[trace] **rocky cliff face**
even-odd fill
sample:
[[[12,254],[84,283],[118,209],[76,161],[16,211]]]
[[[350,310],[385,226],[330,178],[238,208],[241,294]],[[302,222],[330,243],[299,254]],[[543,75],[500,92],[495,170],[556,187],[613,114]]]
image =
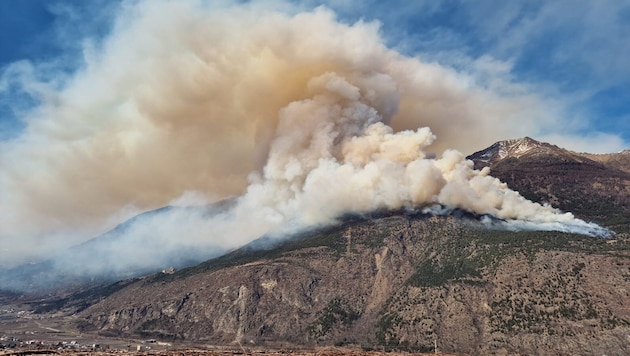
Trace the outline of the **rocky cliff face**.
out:
[[[502,353],[547,354],[560,351],[569,354],[620,354],[630,348],[630,310],[626,307],[630,296],[630,260],[628,234],[621,234],[614,242],[551,232],[512,232],[487,230],[475,220],[401,214],[370,220],[354,221],[336,229],[305,236],[268,251],[241,251],[174,274],[159,274],[136,281],[83,311],[81,327],[109,334],[133,334],[148,337],[194,340],[215,344],[239,344],[360,345],[367,348],[431,351],[435,341],[442,351],[478,354]]]

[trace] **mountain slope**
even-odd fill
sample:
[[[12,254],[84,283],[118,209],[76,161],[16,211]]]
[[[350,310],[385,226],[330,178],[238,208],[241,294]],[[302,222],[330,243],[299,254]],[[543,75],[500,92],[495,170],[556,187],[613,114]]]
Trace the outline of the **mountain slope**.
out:
[[[606,155],[595,155],[572,152],[547,143],[539,142],[529,138],[501,141],[484,150],[475,153],[467,157],[475,163],[475,168],[490,167],[492,175],[498,178],[530,200],[548,204],[573,213],[582,218],[599,222],[621,229],[630,223],[630,166],[629,151]]]
[[[227,199],[209,205],[189,207],[177,207],[169,206],[142,213],[120,224],[114,228],[87,241],[57,254],[42,262],[21,265],[4,271],[0,270],[0,289],[7,291],[19,291],[29,293],[46,293],[80,289],[155,272],[173,266],[178,268],[193,265],[219,254],[219,251],[203,249],[198,246],[172,246],[167,250],[168,254],[157,255],[163,250],[162,241],[154,239],[152,235],[144,235],[129,233],[136,225],[142,225],[153,219],[160,219],[167,213],[189,213],[213,216],[233,206],[235,200]],[[136,256],[136,258],[122,258],[122,256]],[[128,262],[121,264],[121,259]]]
[[[515,139],[500,141],[483,150],[477,152],[467,157],[475,162],[477,167],[494,166],[506,160],[518,160],[529,161],[537,159],[542,162],[551,163],[576,163],[595,164],[596,162],[587,157],[545,142],[540,142],[528,137],[519,139]]]
[[[254,244],[193,267],[122,282],[40,305],[40,311],[55,310],[77,313],[78,327],[83,331],[110,335],[193,341],[203,344],[243,344],[282,347],[293,345],[353,345],[365,348],[432,351],[435,342],[442,351],[478,354],[624,354],[630,347],[630,226],[626,171],[606,162],[528,139],[505,141],[470,157],[480,166],[489,165],[493,173],[529,197],[561,207],[576,207],[578,216],[607,223],[618,233],[612,241],[556,232],[514,232],[488,229],[480,218],[467,214],[437,217],[411,212],[394,212],[369,218],[351,218],[342,225],[321,231],[313,231],[266,249]]]
[[[594,154],[582,153],[581,155],[594,161],[599,162],[613,168],[616,168],[630,173],[630,150],[624,150],[618,153],[606,154]]]
[[[172,274],[157,274],[135,282],[82,311],[82,328],[112,335],[136,334],[145,337],[194,340],[215,344],[243,343],[273,345],[282,342],[303,345],[353,344],[368,347],[422,351],[430,351],[436,338],[443,351],[483,354],[505,351],[531,353],[566,348],[567,352],[579,354],[588,343],[597,352],[614,354],[630,347],[630,312],[622,302],[628,299],[630,272],[627,235],[623,235],[615,242],[553,232],[511,232],[487,230],[480,222],[449,217],[428,217],[420,215],[396,215],[367,221],[356,221],[336,229],[303,237],[272,250],[262,251],[240,250],[232,255]]]

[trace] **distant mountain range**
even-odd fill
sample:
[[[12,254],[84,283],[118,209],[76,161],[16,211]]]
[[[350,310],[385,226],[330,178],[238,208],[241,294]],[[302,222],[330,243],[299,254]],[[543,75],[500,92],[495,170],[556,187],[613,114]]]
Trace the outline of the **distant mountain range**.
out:
[[[350,217],[341,225],[299,235],[272,248],[262,249],[248,246],[194,266],[122,281],[38,303],[39,312],[60,311],[77,314],[77,327],[86,332],[97,332],[103,335],[194,341],[204,344],[223,344],[278,347],[332,345],[384,350],[433,351],[435,344],[444,352],[479,354],[520,354],[623,355],[630,349],[630,182],[629,150],[607,156],[576,153],[528,138],[502,141],[469,156],[477,168],[488,166],[493,174],[531,200],[554,205],[588,220],[594,220],[616,231],[615,238],[607,240],[558,232],[489,230],[475,215],[435,216],[407,211],[381,213],[370,217]]]

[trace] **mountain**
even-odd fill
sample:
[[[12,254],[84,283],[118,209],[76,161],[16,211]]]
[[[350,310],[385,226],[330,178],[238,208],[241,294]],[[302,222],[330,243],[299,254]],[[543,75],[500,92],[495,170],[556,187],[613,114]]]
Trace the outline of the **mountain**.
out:
[[[611,170],[618,170],[626,172],[630,172],[630,150],[624,150],[618,153],[606,154],[599,154],[581,153],[570,151],[548,143],[535,140],[529,137],[500,141],[483,150],[473,153],[466,158],[474,161],[476,168],[481,168],[489,166],[495,169],[497,165],[501,165],[510,162],[518,161],[522,163],[535,164],[550,164],[569,163],[589,165],[600,165]]]
[[[617,153],[607,154],[593,154],[583,153],[582,155],[594,161],[599,162],[608,166],[622,170],[626,172],[630,172],[630,150],[624,150]]]
[[[554,232],[513,232],[490,230],[477,220],[448,217],[431,217],[420,214],[399,213],[374,219],[349,221],[343,226],[302,236],[271,250],[241,249],[230,254],[172,274],[162,273],[96,290],[77,299],[70,298],[42,307],[59,308],[78,313],[80,330],[105,335],[195,341],[207,344],[238,344],[276,346],[354,345],[365,348],[431,351],[435,340],[442,351],[481,354],[501,353],[548,354],[562,350],[568,354],[621,354],[630,347],[630,312],[627,308],[630,260],[628,233],[620,233],[614,242]]]
[[[193,341],[202,344],[280,347],[333,345],[385,350],[432,351],[435,343],[444,352],[479,354],[624,354],[630,347],[630,232],[627,167],[622,156],[591,157],[529,139],[503,141],[470,156],[478,167],[489,166],[493,174],[532,199],[575,211],[581,218],[597,220],[616,231],[615,238],[606,240],[557,232],[524,231],[518,232],[489,229],[482,217],[462,213],[449,216],[432,216],[413,211],[400,211],[366,217],[349,217],[342,225],[299,235],[272,248],[256,248],[254,244],[186,269],[128,280],[39,304],[39,312],[60,311],[76,315],[77,325],[83,332],[103,335]]]
[[[600,155],[572,152],[547,143],[539,142],[528,137],[520,139],[500,141],[485,149],[466,157],[474,162],[476,168],[490,167],[492,175],[504,182],[530,200],[548,204],[573,213],[579,217],[623,229],[630,221],[630,151],[626,150],[615,154]]]
[[[0,290],[36,293],[66,292],[144,275],[172,267],[179,268],[194,265],[205,260],[210,256],[217,255],[217,251],[188,246],[172,247],[166,251],[168,255],[158,255],[159,251],[164,250],[160,240],[153,238],[152,234],[146,235],[130,233],[134,226],[144,224],[153,219],[161,219],[168,213],[192,213],[210,217],[234,206],[234,199],[227,199],[207,205],[188,207],[177,207],[169,206],[145,212],[135,216],[112,229],[70,249],[60,252],[41,262],[22,265],[0,272]],[[127,263],[122,263],[122,255],[136,255],[135,259],[126,258]],[[140,258],[149,254],[152,258]]]
[[[551,144],[540,142],[528,137],[524,138],[500,141],[483,150],[477,152],[467,157],[475,162],[479,166],[486,166],[496,164],[506,159],[519,159],[523,157],[537,157],[547,159],[554,159],[572,161],[579,161],[579,159],[569,151],[563,149]]]

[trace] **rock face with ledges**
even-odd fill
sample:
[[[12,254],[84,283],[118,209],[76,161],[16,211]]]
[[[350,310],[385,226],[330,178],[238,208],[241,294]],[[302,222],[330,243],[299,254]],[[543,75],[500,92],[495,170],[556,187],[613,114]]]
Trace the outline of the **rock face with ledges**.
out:
[[[225,267],[222,261],[209,262],[203,267],[147,277],[136,282],[83,311],[83,327],[111,334],[133,334],[148,337],[194,340],[215,344],[238,344],[273,345],[281,342],[302,345],[360,345],[364,347],[422,351],[432,351],[435,340],[442,351],[478,354],[503,353],[545,354],[557,350],[572,354],[617,353],[630,348],[630,312],[625,301],[630,300],[630,259],[627,234],[620,234],[615,243],[584,237],[551,232],[510,232],[485,230],[474,220],[400,214],[366,221],[355,221],[336,229],[305,236],[269,251],[238,251],[224,259],[241,260],[241,264]]]

